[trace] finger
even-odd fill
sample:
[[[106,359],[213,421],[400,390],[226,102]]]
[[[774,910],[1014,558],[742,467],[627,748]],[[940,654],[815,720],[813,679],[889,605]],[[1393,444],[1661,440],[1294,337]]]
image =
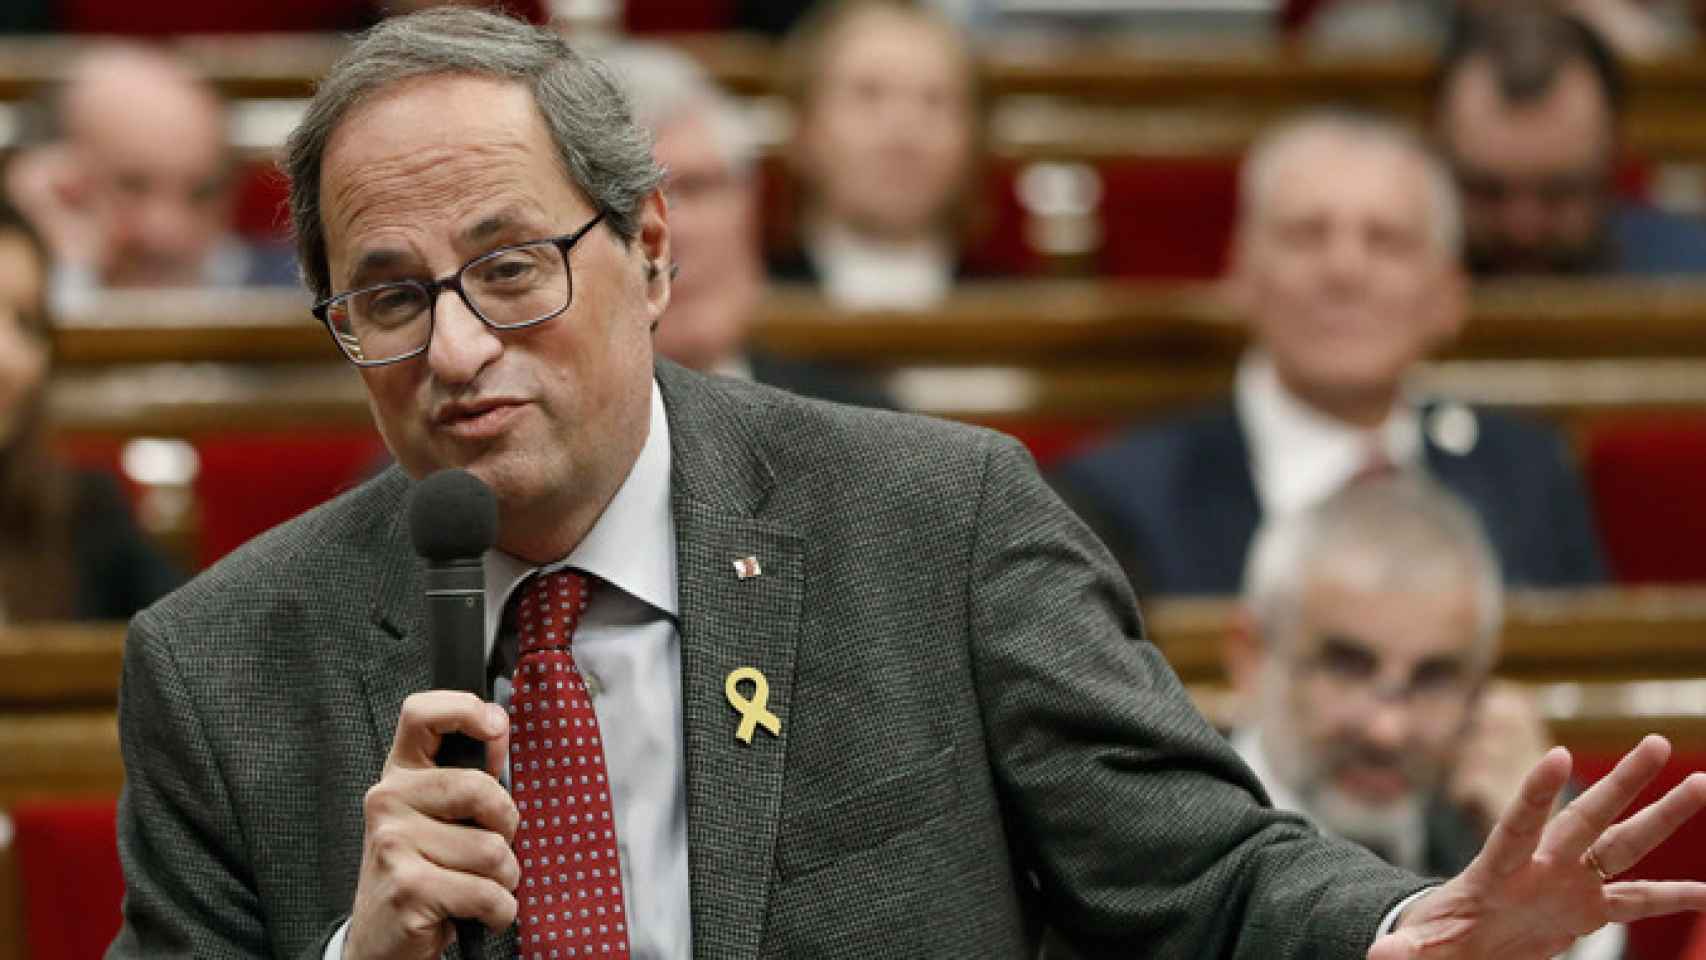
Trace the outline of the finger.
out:
[[[1706,806],[1706,773],[1697,772],[1690,775],[1670,790],[1658,801],[1649,805],[1623,822],[1609,829],[1593,847],[1601,865],[1614,876],[1632,868],[1669,837],[1685,822]]]
[[[1413,960],[1417,955],[1416,945],[1407,937],[1400,934],[1391,934],[1378,939],[1367,953],[1367,960]]]
[[[1556,797],[1567,779],[1570,767],[1569,754],[1562,748],[1553,748],[1526,775],[1516,798],[1501,814],[1475,863],[1483,866],[1497,877],[1503,877],[1526,865],[1534,854]]]
[[[455,822],[467,821],[501,835],[506,841],[513,840],[519,821],[519,813],[513,799],[500,783],[481,771],[451,768],[432,768],[424,770],[398,770],[388,775],[368,791],[365,802],[367,824],[382,824],[412,814],[440,821]]]
[[[422,857],[446,870],[460,872],[492,880],[507,890],[514,890],[520,881],[520,867],[509,840],[497,832],[481,827],[423,819],[415,828],[413,839]]]
[[[434,758],[445,734],[459,732],[479,740],[490,741],[507,732],[509,719],[502,708],[463,691],[435,690],[411,694],[403,703],[387,767],[422,768],[434,766]]]
[[[506,713],[502,731],[497,737],[486,741],[486,772],[493,778],[501,779],[509,764],[510,744],[510,724]],[[499,712],[504,712],[500,707]]]
[[[1668,741],[1656,735],[1649,735],[1619,761],[1613,771],[1573,800],[1552,821],[1541,844],[1541,853],[1556,862],[1564,863],[1579,860],[1590,846],[1603,834],[1668,761],[1670,750]]]
[[[422,901],[445,917],[467,918],[477,920],[493,931],[505,930],[516,917],[516,901],[513,893],[492,879],[464,872],[445,869],[423,859],[417,860],[399,880],[399,886],[422,897]]]
[[[1650,917],[1666,915],[1680,912],[1706,910],[1706,883],[1691,881],[1632,881],[1609,884],[1604,889],[1610,921],[1626,923]]]

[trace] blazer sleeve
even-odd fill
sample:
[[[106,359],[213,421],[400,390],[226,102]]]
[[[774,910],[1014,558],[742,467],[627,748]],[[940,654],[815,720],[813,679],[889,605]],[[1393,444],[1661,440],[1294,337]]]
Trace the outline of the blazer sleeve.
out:
[[[117,810],[117,837],[126,886],[121,930],[106,954],[108,960],[274,956],[250,860],[249,847],[202,717],[182,677],[170,645],[146,613],[133,620],[126,644],[119,711],[119,732],[126,779]],[[315,947],[301,952],[302,958],[319,958],[337,926],[333,924]]]
[[[1006,817],[1018,834],[1012,844],[1035,883],[1051,938],[1078,955],[1198,958],[1362,958],[1387,910],[1426,884],[1357,848],[1319,836],[1302,822],[1269,809],[1253,776],[1197,711],[1158,649],[1145,639],[1133,595],[1107,552],[1050,491],[1016,442],[991,439],[980,497],[969,604],[979,706]]]

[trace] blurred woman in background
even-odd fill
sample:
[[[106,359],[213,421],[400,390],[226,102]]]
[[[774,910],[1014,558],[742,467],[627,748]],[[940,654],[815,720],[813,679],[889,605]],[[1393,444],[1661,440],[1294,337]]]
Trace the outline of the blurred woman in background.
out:
[[[138,529],[116,484],[106,475],[74,469],[60,462],[51,451],[45,399],[52,358],[51,327],[46,307],[50,263],[41,237],[15,208],[0,201],[0,622],[125,619],[180,583],[180,576]]]
[[[797,244],[771,260],[770,275],[776,281],[814,285],[834,304],[853,309],[927,309],[940,303],[964,274],[961,246],[970,204],[978,195],[982,129],[976,73],[970,49],[952,22],[929,8],[897,0],[844,0],[822,6],[801,23],[785,45],[783,86],[795,111],[788,160],[803,192]]]

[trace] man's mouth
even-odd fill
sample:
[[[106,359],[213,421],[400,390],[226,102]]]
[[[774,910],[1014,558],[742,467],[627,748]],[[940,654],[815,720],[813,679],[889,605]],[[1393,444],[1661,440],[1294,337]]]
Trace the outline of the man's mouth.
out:
[[[491,440],[502,434],[525,407],[525,402],[509,399],[492,399],[479,401],[450,403],[443,406],[433,418],[434,426],[440,431],[460,440]]]
[[[1408,777],[1397,767],[1379,765],[1350,765],[1339,768],[1334,778],[1338,787],[1349,794],[1367,801],[1384,804],[1397,801],[1410,792],[1412,788]]]

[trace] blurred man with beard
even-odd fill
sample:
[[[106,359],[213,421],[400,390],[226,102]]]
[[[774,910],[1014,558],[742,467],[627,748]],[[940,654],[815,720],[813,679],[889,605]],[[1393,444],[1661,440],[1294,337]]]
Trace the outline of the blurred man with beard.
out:
[[[1706,224],[1619,199],[1613,188],[1623,149],[1620,130],[1626,97],[1625,79],[1614,53],[1584,21],[1532,6],[1520,6],[1465,17],[1444,53],[1437,82],[1435,131],[1460,185],[1466,212],[1467,262],[1475,276],[1526,274],[1651,276],[1706,273]]]
[[[1252,548],[1244,581],[1243,604],[1223,647],[1223,660],[1243,716],[1231,739],[1277,807],[1304,815],[1325,831],[1360,843],[1390,862],[1427,875],[1454,875],[1474,858],[1498,813],[1518,792],[1523,771],[1551,745],[1533,701],[1514,687],[1491,680],[1502,621],[1502,584],[1497,557],[1471,510],[1451,493],[1422,478],[1391,475],[1358,481],[1312,509],[1262,527]],[[1619,956],[1624,931],[1611,926],[1570,953],[1571,960]]]
[[[1427,357],[1456,336],[1467,314],[1466,282],[1459,264],[1461,215],[1449,174],[1417,138],[1388,122],[1351,115],[1321,114],[1292,121],[1261,140],[1242,170],[1241,209],[1225,288],[1232,306],[1250,325],[1253,344],[1237,370],[1232,398],[1173,421],[1141,426],[1062,468],[1056,485],[1121,558],[1140,589],[1155,593],[1231,594],[1237,591],[1248,545],[1259,523],[1306,510],[1360,475],[1390,471],[1427,474],[1473,505],[1495,546],[1508,582],[1530,586],[1578,585],[1603,579],[1603,565],[1590,512],[1562,440],[1554,431],[1420,393],[1413,376]]]

